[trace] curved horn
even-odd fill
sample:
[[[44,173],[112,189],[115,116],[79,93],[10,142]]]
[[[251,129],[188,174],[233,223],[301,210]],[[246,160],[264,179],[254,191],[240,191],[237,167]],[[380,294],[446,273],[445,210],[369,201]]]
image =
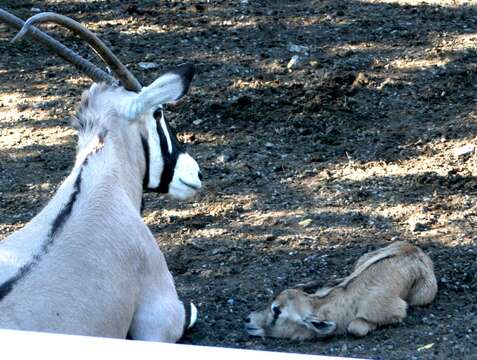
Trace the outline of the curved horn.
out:
[[[142,87],[140,83],[112,52],[95,34],[79,23],[68,17],[58,14],[50,12],[44,12],[31,17],[26,21],[21,30],[12,41],[16,41],[20,39],[28,32],[32,25],[37,23],[52,22],[62,26],[70,30],[86,42],[110,68],[124,87],[130,91],[139,92]]]
[[[82,72],[96,82],[101,82],[114,83],[115,79],[105,72],[72,50],[68,48],[53,38],[34,27],[30,28],[30,35],[37,41],[55,53],[68,62],[72,64]],[[13,28],[17,29],[21,29],[24,24],[24,21],[17,17],[0,8],[0,20],[4,22]]]

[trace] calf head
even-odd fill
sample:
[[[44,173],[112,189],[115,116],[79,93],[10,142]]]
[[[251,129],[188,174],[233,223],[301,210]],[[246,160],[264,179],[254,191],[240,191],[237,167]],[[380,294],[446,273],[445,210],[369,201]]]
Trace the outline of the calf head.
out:
[[[298,289],[287,289],[279,294],[271,303],[268,307],[260,311],[252,312],[246,319],[246,329],[249,334],[253,336],[267,336],[279,338],[289,338],[295,340],[303,340],[324,338],[333,335],[336,329],[336,325],[333,321],[319,320],[316,314],[316,305],[312,296]]]

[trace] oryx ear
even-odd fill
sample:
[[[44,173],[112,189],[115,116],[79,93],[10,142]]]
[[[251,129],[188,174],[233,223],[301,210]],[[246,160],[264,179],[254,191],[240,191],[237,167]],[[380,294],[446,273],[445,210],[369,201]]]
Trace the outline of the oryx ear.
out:
[[[320,337],[324,337],[332,335],[335,332],[336,328],[336,323],[332,321],[314,320],[316,319],[311,318],[303,320],[304,325],[308,328],[312,330]]]
[[[193,64],[183,64],[175,69],[167,72],[158,78],[148,86],[143,88],[139,94],[134,94],[133,100],[124,104],[123,114],[130,120],[134,121],[140,118],[140,116],[149,113],[151,114],[161,106],[161,105],[177,101],[186,94],[190,86],[195,70]]]
[[[144,105],[144,110],[154,110],[161,105],[177,101],[186,94],[188,90],[195,71],[193,64],[184,64],[173,70],[167,72],[158,78],[148,86],[143,88],[139,94],[139,99]]]

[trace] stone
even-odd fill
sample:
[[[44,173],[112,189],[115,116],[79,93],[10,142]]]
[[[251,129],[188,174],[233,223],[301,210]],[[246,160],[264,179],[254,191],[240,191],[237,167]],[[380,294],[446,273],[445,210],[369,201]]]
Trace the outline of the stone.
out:
[[[150,70],[159,68],[159,64],[158,64],[154,62],[141,62],[137,64],[141,70]]]
[[[466,145],[456,149],[454,152],[457,157],[462,157],[471,154],[475,152],[475,146],[473,145]]]
[[[301,60],[302,60],[300,56],[296,55],[294,55],[290,60],[287,65],[287,68],[291,70],[298,68],[299,64],[300,66]]]
[[[304,55],[308,55],[309,53],[309,47],[295,44],[289,44],[288,49],[290,52],[304,54]]]

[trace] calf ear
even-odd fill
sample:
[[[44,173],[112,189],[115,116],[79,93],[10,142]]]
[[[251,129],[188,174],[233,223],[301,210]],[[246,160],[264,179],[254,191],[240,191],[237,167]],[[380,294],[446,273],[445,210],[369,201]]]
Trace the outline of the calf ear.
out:
[[[327,321],[310,319],[306,319],[305,321],[304,319],[304,325],[308,328],[312,330],[320,337],[324,337],[329,336],[334,334],[336,329],[336,323],[332,321]]]
[[[163,74],[148,86],[143,88],[139,94],[137,101],[141,103],[143,110],[155,110],[161,105],[177,101],[186,94],[190,86],[195,70],[194,66],[191,64],[184,64]]]
[[[321,281],[317,280],[313,280],[308,282],[295,285],[293,288],[302,290],[303,291],[309,294],[313,294],[318,289],[321,287]]]

